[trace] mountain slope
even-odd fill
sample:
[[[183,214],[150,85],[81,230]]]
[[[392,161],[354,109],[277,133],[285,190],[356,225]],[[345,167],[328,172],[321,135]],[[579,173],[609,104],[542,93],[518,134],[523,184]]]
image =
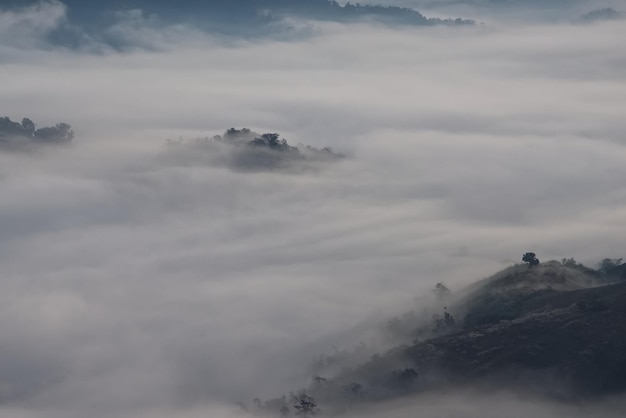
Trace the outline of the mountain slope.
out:
[[[626,282],[596,288],[568,291],[542,290],[534,292],[517,305],[518,310],[515,318],[468,328],[456,333],[412,346],[405,352],[415,365],[426,373],[430,370],[444,373],[452,379],[474,379],[492,376],[498,377],[498,385],[503,377],[512,385],[532,383],[548,376],[559,381],[573,393],[583,392],[589,394],[611,392],[626,389]],[[565,390],[562,386],[558,392]]]
[[[407,345],[401,345],[351,370],[347,370],[335,377],[325,390],[315,389],[311,392],[325,402],[337,402],[329,388],[348,388],[357,385],[363,391],[362,400],[371,401],[434,389],[465,385],[515,389],[559,397],[593,396],[626,390],[626,282],[607,284],[608,279],[597,271],[575,264],[564,266],[556,262],[549,262],[537,267],[513,266],[469,288],[462,297],[447,308],[453,315],[464,314],[466,319],[439,330],[439,336]]]

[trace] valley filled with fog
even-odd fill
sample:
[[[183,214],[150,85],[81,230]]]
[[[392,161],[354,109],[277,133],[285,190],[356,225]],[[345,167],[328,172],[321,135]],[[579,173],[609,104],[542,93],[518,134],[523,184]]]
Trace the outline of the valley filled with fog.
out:
[[[236,403],[281,396],[311,384],[310,363],[320,355],[365,344],[381,352],[390,347],[376,329],[391,317],[431,302],[434,284],[444,281],[454,292],[519,261],[523,251],[534,251],[543,260],[571,257],[591,267],[606,257],[623,257],[626,228],[626,48],[626,19],[579,22],[576,17],[596,9],[618,5],[579,2],[560,19],[505,19],[471,3],[452,9],[429,7],[435,17],[476,19],[476,24],[419,26],[284,18],[276,36],[237,37],[178,22],[167,22],[131,10],[102,28],[114,45],[81,28],[60,2],[45,2],[38,5],[0,10],[0,114],[18,122],[29,117],[40,127],[69,123],[74,133],[71,144],[0,149],[0,416],[23,418],[138,417],[249,417]],[[356,415],[368,417],[621,417],[626,406],[616,396],[579,404],[476,388],[382,402]],[[232,128],[280,134],[294,154],[287,161],[243,153],[212,138]],[[81,42],[64,43],[49,35],[60,28]]]

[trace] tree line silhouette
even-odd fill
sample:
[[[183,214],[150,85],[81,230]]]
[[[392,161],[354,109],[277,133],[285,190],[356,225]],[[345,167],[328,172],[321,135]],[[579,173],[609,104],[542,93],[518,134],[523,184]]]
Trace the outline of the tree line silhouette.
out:
[[[31,144],[57,144],[68,143],[72,141],[74,137],[74,132],[69,124],[65,123],[59,123],[51,127],[36,128],[36,124],[29,118],[23,118],[21,123],[15,122],[6,116],[0,118],[0,145],[18,145],[26,143]]]

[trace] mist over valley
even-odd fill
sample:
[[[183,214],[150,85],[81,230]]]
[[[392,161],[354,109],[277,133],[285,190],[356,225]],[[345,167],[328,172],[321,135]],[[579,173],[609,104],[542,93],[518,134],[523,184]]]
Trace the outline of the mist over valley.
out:
[[[23,418],[334,416],[357,417],[623,417],[626,376],[624,241],[626,233],[626,118],[625,10],[620,2],[579,0],[542,2],[436,1],[373,1],[357,5],[321,1],[159,2],[0,1],[0,307],[0,416]]]

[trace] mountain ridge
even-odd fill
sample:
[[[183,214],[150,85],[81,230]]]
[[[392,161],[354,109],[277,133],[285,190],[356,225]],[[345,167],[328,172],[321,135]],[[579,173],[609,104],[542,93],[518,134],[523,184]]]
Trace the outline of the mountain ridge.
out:
[[[345,367],[331,377],[315,376],[310,387],[300,393],[314,399],[328,411],[341,411],[346,408],[363,407],[378,401],[410,396],[432,391],[469,388],[502,389],[550,398],[567,400],[600,397],[626,391],[626,281],[565,259],[561,262],[551,261],[530,268],[524,265],[511,266],[462,290],[456,298],[439,292],[438,306],[445,305],[443,318],[434,312],[430,331],[424,332],[425,324],[418,324],[419,316],[404,315],[404,321],[414,321],[415,329],[424,333],[410,342],[406,341],[358,365]],[[268,407],[279,405],[287,407],[286,397],[267,402]],[[292,396],[292,402],[299,402],[299,396]],[[624,266],[617,259],[617,267]]]

